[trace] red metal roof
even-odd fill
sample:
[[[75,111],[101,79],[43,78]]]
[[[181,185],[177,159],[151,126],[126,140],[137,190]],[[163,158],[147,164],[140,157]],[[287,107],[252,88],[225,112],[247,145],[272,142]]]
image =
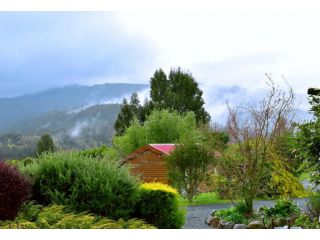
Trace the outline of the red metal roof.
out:
[[[174,150],[176,146],[175,144],[148,144],[152,147],[166,154],[170,154],[170,152]]]

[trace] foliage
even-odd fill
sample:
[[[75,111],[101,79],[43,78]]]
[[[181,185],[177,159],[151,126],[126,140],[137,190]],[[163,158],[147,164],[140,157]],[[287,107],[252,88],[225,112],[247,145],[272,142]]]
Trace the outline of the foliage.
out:
[[[252,105],[248,103],[235,108],[229,107],[229,115],[226,129],[231,141],[235,145],[231,151],[226,151],[220,159],[219,172],[223,178],[225,191],[229,196],[230,199],[238,199],[239,197],[244,200],[247,206],[248,215],[253,214],[253,199],[263,192],[267,186],[265,183],[270,176],[270,171],[272,164],[272,159],[271,152],[275,141],[275,137],[281,135],[286,128],[286,125],[290,124],[290,114],[293,108],[294,98],[292,89],[289,89],[288,93],[276,88],[274,83],[269,75],[267,75],[269,81],[270,91],[258,104]]]
[[[126,129],[124,136],[115,136],[113,142],[116,149],[123,155],[128,154],[140,147],[145,145],[149,143],[177,143],[186,138],[194,139],[199,137],[200,132],[197,128],[194,114],[191,112],[181,115],[176,112],[170,112],[166,110],[159,111],[154,109],[143,125],[140,124],[137,120],[133,121],[132,125]]]
[[[150,183],[145,183],[139,188],[141,188],[145,190],[155,191],[158,190],[166,192],[174,193],[172,194],[178,195],[178,193],[176,189],[168,185],[160,183],[161,182],[148,182]]]
[[[98,217],[84,212],[82,213],[76,213],[72,212],[65,207],[60,205],[52,205],[45,207],[40,206],[42,205],[35,205],[32,203],[27,203],[17,218],[13,221],[8,221],[0,222],[0,228],[9,229],[28,229],[32,228],[37,229],[124,229],[122,228],[131,229],[135,229],[137,228],[142,229],[155,228],[141,220],[135,219],[131,219],[127,221],[120,219],[116,221],[106,218]],[[30,215],[30,211],[32,211],[32,215]]]
[[[315,192],[317,193],[311,193],[311,196],[309,196],[309,202],[307,204],[308,209],[311,214],[313,219],[319,219],[320,215],[320,192]]]
[[[55,146],[53,140],[49,134],[42,135],[37,145],[37,154],[40,155],[44,153],[54,152],[55,150]]]
[[[172,68],[168,76],[164,73],[162,69],[157,70],[154,74],[150,81],[150,92],[151,100],[156,109],[170,109],[178,111],[180,113],[184,113],[190,111],[194,112],[196,117],[197,123],[201,123],[205,124],[210,121],[210,117],[209,113],[205,111],[204,106],[204,101],[202,97],[202,92],[199,88],[197,83],[191,73],[184,71],[180,68]]]
[[[278,155],[278,156],[282,161],[288,171],[296,176],[298,176],[301,174],[301,170],[300,166],[302,162],[298,159],[294,157],[293,151],[294,141],[294,130],[293,126],[288,127],[284,129],[282,133],[276,136],[275,137],[274,141],[273,148],[274,153]]]
[[[219,149],[223,150],[227,148],[227,145],[229,141],[229,137],[227,133],[225,131],[221,131],[209,130],[208,133],[212,135],[210,137],[209,139],[211,140],[212,144],[213,145],[215,149]]]
[[[0,159],[10,160],[13,159],[22,159],[26,157],[34,157],[36,156],[36,152],[37,142],[39,141],[39,137],[34,135],[26,135],[10,133],[0,136]]]
[[[129,127],[135,116],[136,118],[138,114],[137,112],[137,108],[136,104],[138,103],[139,105],[139,101],[136,94],[137,93],[133,94],[131,98],[134,101],[129,103],[125,97],[123,100],[120,111],[118,114],[117,118],[114,125],[114,128],[116,132],[116,135],[120,136],[124,134],[125,130]]]
[[[297,177],[293,175],[293,173],[288,170],[287,171],[286,165],[287,165],[285,161],[283,160],[278,160],[282,158],[278,155],[274,155],[273,157],[271,171],[271,177],[269,181],[268,182],[268,188],[266,194],[267,196],[272,197],[296,197],[300,198],[302,197],[306,197],[306,193],[302,185]]]
[[[299,226],[300,226],[305,229],[320,229],[320,224],[318,220],[319,219],[316,219],[312,220],[307,214],[303,213],[295,220],[294,225]]]
[[[164,73],[162,69],[156,71],[150,81],[150,101],[146,99],[143,105],[141,105],[136,92],[131,96],[130,103],[125,97],[124,99],[114,127],[117,136],[122,136],[135,119],[136,119],[141,123],[145,122],[153,109],[176,111],[181,114],[184,114],[188,112],[194,112],[196,120],[198,124],[208,124],[210,120],[210,114],[204,110],[204,101],[202,97],[202,92],[199,88],[197,83],[191,73],[182,71],[180,68],[175,69],[171,69],[169,76]]]
[[[136,199],[137,185],[136,179],[130,175],[128,169],[124,166],[119,166],[119,163],[115,161],[108,161],[104,160],[96,161],[89,157],[81,156],[76,152],[68,151],[70,152],[60,152],[42,155],[38,163],[32,164],[24,168],[23,172],[34,178],[33,193],[35,199],[42,204],[48,204],[53,203],[66,205],[70,205],[72,209],[79,211],[89,211],[101,215],[108,216],[108,218],[117,219],[121,218],[128,219],[132,213],[134,204]]]
[[[26,203],[25,201],[21,208],[19,212],[19,216],[16,218],[20,219],[24,219],[29,221],[32,222],[36,221],[40,212],[42,208],[42,205],[38,204],[34,201],[27,201]]]
[[[184,223],[185,219],[185,214],[183,210],[179,208],[178,199],[179,195],[175,190],[168,186],[163,184],[157,183],[145,183],[140,186],[139,201],[138,199],[137,204],[135,210],[135,217],[146,220],[149,223],[159,228],[181,228]]]
[[[299,216],[299,215],[301,212],[300,208],[294,203],[289,199],[278,199],[275,204],[274,206],[269,208],[265,207],[263,211],[265,216],[269,218],[275,218],[279,217],[282,218],[286,218],[294,216]]]
[[[268,165],[267,163],[264,167],[264,177],[259,188],[259,190],[256,194],[256,198],[267,198],[290,197],[306,197],[306,193],[302,185],[297,177],[292,172],[287,169],[287,163],[282,157],[275,153],[273,149],[269,151]],[[239,190],[238,186],[238,177],[232,175],[240,175],[242,170],[240,166],[244,166],[244,161],[235,150],[238,147],[233,145],[224,153],[224,157],[219,160],[224,162],[218,164],[221,175],[217,177],[216,181],[217,189],[221,198],[227,198],[236,199],[241,196],[241,192],[236,192]],[[230,169],[235,169],[241,172],[226,172]]]
[[[18,213],[19,210],[23,202],[28,198],[31,188],[31,184],[29,180],[20,173],[16,167],[8,164],[0,160],[0,220],[14,219]]]
[[[225,221],[230,222],[237,224],[247,224],[248,222],[248,221],[245,217],[246,208],[245,204],[238,203],[240,204],[234,207],[226,208],[227,209],[218,210],[215,214],[215,216],[217,216]]]
[[[320,166],[319,162],[320,152],[320,96],[310,95],[309,101],[311,105],[311,111],[315,117],[310,121],[303,123],[305,124],[298,125],[297,130],[295,134],[294,141],[294,151],[295,157],[298,161],[302,162],[302,169],[310,173],[310,181],[314,183],[317,187],[320,183]]]
[[[79,155],[86,157],[88,157],[100,159],[107,159],[112,161],[114,160],[118,160],[119,158],[118,152],[113,148],[111,147],[107,147],[106,145],[102,145],[102,146],[96,148],[86,149],[88,150],[79,151]]]
[[[193,142],[189,142],[177,146],[175,150],[168,156],[166,158],[168,164],[169,178],[173,185],[178,189],[180,193],[185,192],[188,199],[191,204],[195,195],[199,195],[199,185],[209,177],[208,168],[213,165],[214,159],[204,147]]]

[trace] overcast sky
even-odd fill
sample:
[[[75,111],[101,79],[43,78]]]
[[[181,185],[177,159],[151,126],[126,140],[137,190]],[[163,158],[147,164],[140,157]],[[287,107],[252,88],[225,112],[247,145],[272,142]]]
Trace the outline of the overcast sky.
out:
[[[231,13],[149,12],[134,13],[122,12],[111,13],[107,12],[0,12],[0,97],[12,96],[44,89],[51,87],[72,84],[91,84],[109,82],[148,83],[153,72],[160,67],[168,71],[172,67],[179,66],[192,72],[205,94],[209,94],[209,90],[219,86],[239,86],[249,91],[265,86],[265,73],[271,73],[275,81],[283,85],[282,74],[297,93],[305,93],[309,86],[320,86],[320,70],[319,66],[320,46],[320,34],[319,29],[320,15],[315,13]]]

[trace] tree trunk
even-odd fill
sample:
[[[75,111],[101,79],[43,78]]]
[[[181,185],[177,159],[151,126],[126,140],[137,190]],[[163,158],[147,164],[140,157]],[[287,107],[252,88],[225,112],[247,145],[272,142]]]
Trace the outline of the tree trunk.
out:
[[[193,194],[189,193],[187,193],[187,196],[189,204],[192,204],[193,202]]]
[[[246,209],[246,213],[247,217],[251,217],[253,213],[253,198],[248,198],[250,199],[245,199]]]

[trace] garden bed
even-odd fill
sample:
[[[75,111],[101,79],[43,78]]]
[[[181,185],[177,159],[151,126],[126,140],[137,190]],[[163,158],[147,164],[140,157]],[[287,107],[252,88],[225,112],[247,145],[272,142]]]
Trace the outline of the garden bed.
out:
[[[219,210],[214,210],[210,213],[205,222],[210,226],[217,229],[265,229],[288,228],[319,228],[320,224],[316,215],[309,212],[303,212],[297,204],[288,199],[280,199],[275,202],[274,206],[268,207],[261,207],[249,216],[247,216],[245,206],[243,203],[239,203],[235,206]],[[310,200],[308,204],[308,209],[314,208],[315,206],[310,205]]]

